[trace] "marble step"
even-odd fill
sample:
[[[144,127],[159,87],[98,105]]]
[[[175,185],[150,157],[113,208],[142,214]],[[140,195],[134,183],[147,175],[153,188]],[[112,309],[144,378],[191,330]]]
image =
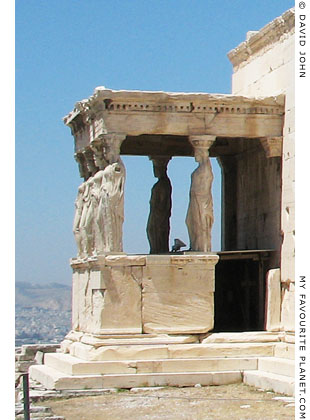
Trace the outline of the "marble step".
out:
[[[74,342],[80,342],[91,345],[95,347],[120,345],[167,344],[199,343],[198,335],[192,335],[146,334],[135,334],[127,335],[123,334],[119,335],[99,335],[85,334],[71,330],[64,339]],[[254,331],[256,332],[228,333],[213,333],[207,334],[205,338],[200,338],[203,344],[206,343],[245,343],[249,342],[254,343],[275,342],[275,343],[280,341],[279,334],[265,331]]]
[[[219,343],[197,344],[182,344],[160,345],[104,346],[97,348],[81,343],[74,343],[70,349],[70,354],[75,357],[85,360],[94,361],[134,360],[178,359],[197,358],[230,357],[257,357],[274,356],[274,351],[275,343],[270,343]]]
[[[295,374],[295,364],[294,360],[280,358],[274,357],[266,357],[262,358],[258,358],[258,370],[267,372],[286,376],[294,378]]]
[[[161,373],[116,374],[96,375],[80,375],[72,376],[60,372],[46,365],[35,365],[30,367],[30,375],[32,379],[39,382],[48,389],[64,390],[67,389],[92,389],[115,388],[121,388],[165,386],[193,386],[197,384],[206,385],[222,385],[242,382],[242,373],[237,371],[211,372]]]
[[[180,335],[158,334],[160,335],[152,334],[138,334],[102,335],[85,334],[78,332],[74,331],[70,331],[65,337],[65,341],[76,342],[80,342],[91,345],[95,347],[107,346],[124,345],[145,345],[168,344],[198,343],[199,343],[199,339],[197,335]]]
[[[279,333],[264,331],[251,331],[247,332],[233,333],[235,332],[212,333],[202,340],[202,343],[245,343],[249,342],[252,343],[257,342],[255,343],[273,342],[275,343],[280,341]]]
[[[295,382],[293,377],[257,370],[258,371],[245,371],[243,375],[243,382],[248,385],[261,389],[268,391],[271,391],[291,396],[295,395]]]
[[[276,344],[274,350],[274,356],[276,357],[289,359],[294,360],[295,358],[295,344],[291,343],[283,342]]]
[[[100,361],[87,361],[65,354],[57,353],[45,354],[45,365],[55,369],[65,374],[72,375],[112,374],[123,373],[127,374],[148,373],[206,372],[223,371],[239,371],[257,369],[257,358],[254,357],[250,358],[210,358],[188,359],[168,359],[146,360]]]

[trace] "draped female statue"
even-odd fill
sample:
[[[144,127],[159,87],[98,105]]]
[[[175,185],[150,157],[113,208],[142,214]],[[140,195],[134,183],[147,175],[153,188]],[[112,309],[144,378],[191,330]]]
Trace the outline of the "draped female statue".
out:
[[[97,248],[102,252],[122,252],[123,248],[122,234],[122,230],[124,219],[124,187],[126,174],[125,173],[125,168],[119,154],[121,139],[113,137],[106,141],[104,147],[104,157],[106,164],[105,168],[100,171],[101,175],[101,182],[100,186],[98,208],[95,220],[95,224],[100,233],[100,236]]]
[[[78,259],[83,257],[83,244],[81,230],[81,221],[83,209],[84,201],[84,194],[86,186],[85,182],[80,185],[78,189],[78,193],[77,197],[75,201],[75,211],[73,225],[73,234],[74,234],[77,246],[77,251],[78,249],[77,255]]]
[[[108,165],[103,171],[99,171],[102,173],[102,180],[100,188],[98,209],[95,223],[100,231],[100,243],[98,247],[102,252],[120,252],[123,250],[122,235],[122,229],[124,218],[124,194],[125,172],[125,168],[120,158],[118,161]]]
[[[93,145],[84,152],[88,170],[90,175],[87,180],[79,187],[78,194],[75,205],[75,212],[73,228],[78,250],[78,258],[85,258],[102,254],[108,252],[121,252],[123,248],[122,239],[122,229],[124,218],[124,196],[125,168],[119,156],[121,137],[114,136],[110,138],[103,143]]]
[[[213,223],[213,209],[212,190],[211,192],[213,178],[212,169],[209,157],[208,148],[198,147],[195,150],[195,160],[200,164],[192,174],[191,178],[190,197],[189,205],[186,218],[186,223],[188,230],[190,241],[190,249],[193,251],[211,252],[211,231]]]
[[[170,225],[171,207],[172,207],[171,200],[171,195],[172,189],[170,181],[167,175],[167,165],[170,159],[171,158],[152,158],[153,164],[154,176],[158,178],[158,182],[153,186],[151,194],[150,205],[150,211],[147,226],[147,235],[150,245],[150,254],[155,254],[169,252],[169,241]]]
[[[78,250],[78,258],[84,258],[88,256],[89,250],[87,231],[87,228],[85,228],[86,223],[87,215],[89,211],[90,203],[90,184],[89,180],[84,182],[81,186],[83,186],[82,190],[81,199],[81,213],[79,218],[77,213],[76,214],[74,225],[74,229],[76,233],[75,236],[77,244]],[[80,220],[78,224],[78,219]]]

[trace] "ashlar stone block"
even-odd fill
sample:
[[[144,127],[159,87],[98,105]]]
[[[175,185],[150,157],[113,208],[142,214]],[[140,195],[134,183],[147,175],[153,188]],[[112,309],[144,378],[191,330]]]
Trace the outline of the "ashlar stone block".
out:
[[[79,270],[78,283],[78,294],[77,298],[78,304],[77,302],[78,308],[78,326],[79,330],[85,331],[89,331],[91,327],[91,298],[89,286],[89,272],[86,268],[82,270]]]
[[[273,269],[268,271],[267,278],[267,292],[266,303],[267,307],[266,314],[267,315],[266,320],[266,331],[277,331],[280,329],[281,307],[281,286],[280,269]]]
[[[92,289],[92,306],[93,328],[91,332],[100,334],[107,333],[139,333],[142,331],[141,316],[141,289],[139,284],[132,275],[130,266],[115,266],[105,268],[102,273],[104,280],[103,288],[97,289]]]
[[[199,256],[177,259],[167,256],[165,265],[162,262],[163,256],[157,263],[152,261],[144,267],[144,273],[142,283],[142,311],[143,333],[168,333],[172,334],[191,333],[205,333],[213,328],[214,316],[214,300],[213,296],[214,288],[214,266],[217,261],[214,256],[210,256],[210,259],[203,262],[199,261]]]
[[[133,334],[142,332],[141,313],[141,293],[142,271],[141,265],[144,260],[138,259],[125,259],[121,256],[119,260],[119,265],[116,264],[117,258],[113,258],[113,265],[106,264],[106,259],[98,260],[91,262],[83,262],[74,265],[73,282],[73,329],[78,332],[94,334]],[[132,266],[129,264],[139,264]]]
[[[282,327],[284,331],[295,331],[295,292],[290,290],[285,290],[281,309],[281,319]]]

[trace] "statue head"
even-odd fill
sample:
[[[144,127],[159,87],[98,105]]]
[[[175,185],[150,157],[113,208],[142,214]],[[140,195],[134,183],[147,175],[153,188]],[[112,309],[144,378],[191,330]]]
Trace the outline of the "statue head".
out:
[[[90,175],[91,176],[95,174],[97,170],[96,166],[94,162],[94,158],[93,153],[91,150],[92,149],[85,149],[83,153],[84,157],[85,157],[86,165],[88,171]]]
[[[91,150],[93,151],[93,155],[94,163],[99,169],[99,170],[103,170],[108,164],[108,163],[104,156],[104,147],[103,143],[99,142],[101,143],[92,143],[90,146]]]
[[[149,158],[153,163],[153,168],[154,176],[159,179],[165,176],[166,176],[167,168],[168,163],[171,158],[171,157],[154,156],[150,156]]]

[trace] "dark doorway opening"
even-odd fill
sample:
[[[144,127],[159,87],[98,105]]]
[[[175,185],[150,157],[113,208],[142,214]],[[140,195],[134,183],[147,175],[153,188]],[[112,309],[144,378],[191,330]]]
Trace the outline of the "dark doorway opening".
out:
[[[265,280],[268,269],[271,268],[269,263],[272,251],[227,251],[218,253],[220,257],[219,261],[215,268],[215,318],[214,331],[219,332],[226,332],[255,331],[264,330],[265,314]]]

